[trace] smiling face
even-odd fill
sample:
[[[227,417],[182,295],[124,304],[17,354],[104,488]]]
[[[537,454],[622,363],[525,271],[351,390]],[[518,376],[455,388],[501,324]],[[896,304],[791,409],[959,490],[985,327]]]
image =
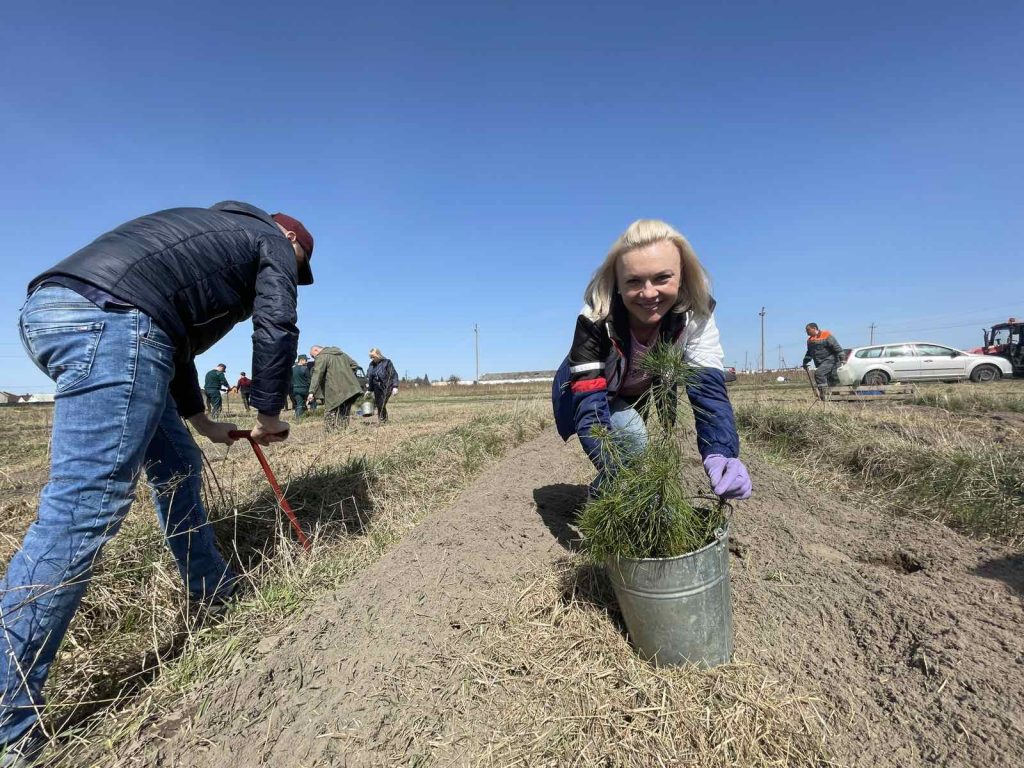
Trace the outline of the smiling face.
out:
[[[672,241],[665,240],[624,253],[619,260],[616,269],[617,286],[630,317],[631,326],[640,329],[655,328],[671,310],[679,296],[680,286],[681,261],[679,252]]]

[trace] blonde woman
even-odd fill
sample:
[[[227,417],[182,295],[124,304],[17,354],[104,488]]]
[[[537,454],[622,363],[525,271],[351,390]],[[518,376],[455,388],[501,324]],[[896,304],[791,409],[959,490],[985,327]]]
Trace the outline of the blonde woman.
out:
[[[714,492],[723,498],[744,499],[751,495],[751,479],[739,456],[739,441],[724,379],[723,354],[714,317],[708,277],[688,241],[665,221],[637,220],[617,239],[585,290],[585,305],[578,318],[571,350],[557,372],[552,396],[558,432],[566,440],[575,433],[599,472],[594,488],[613,467],[604,467],[599,446],[590,431],[596,425],[607,427],[624,454],[638,453],[647,443],[647,429],[638,405],[656,382],[637,368],[637,361],[659,340],[680,346],[685,360],[700,369],[698,379],[686,389],[694,411],[698,448]]]
[[[388,420],[387,405],[389,398],[398,392],[398,375],[391,361],[382,354],[379,348],[374,347],[369,350],[370,363],[367,373],[367,391],[372,392],[374,399],[379,421],[382,425]]]

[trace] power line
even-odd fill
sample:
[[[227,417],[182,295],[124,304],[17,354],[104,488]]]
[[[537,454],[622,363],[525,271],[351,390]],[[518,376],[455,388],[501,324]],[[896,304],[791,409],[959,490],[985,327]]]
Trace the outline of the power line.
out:
[[[1015,311],[1024,312],[1024,307],[1019,303],[1015,305],[1003,305],[995,307],[983,307],[975,309],[956,310],[956,314],[961,318],[969,317],[978,317],[980,322],[989,324],[1000,321],[999,315]],[[893,325],[899,327],[906,325],[916,326],[926,324],[932,321],[941,321],[949,318],[953,310],[934,315],[906,317],[881,321],[880,325]]]
[[[892,328],[882,327],[886,334],[901,333],[914,333],[924,331],[946,330],[977,326],[980,322],[967,322],[967,323],[944,325],[936,325],[912,327],[900,327]],[[988,325],[994,324],[990,322]]]

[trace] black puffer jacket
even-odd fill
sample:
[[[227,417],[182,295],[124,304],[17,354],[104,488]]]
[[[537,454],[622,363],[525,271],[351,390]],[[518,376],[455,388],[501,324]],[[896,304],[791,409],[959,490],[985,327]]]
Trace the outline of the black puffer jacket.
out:
[[[170,388],[181,415],[187,417],[204,411],[194,359],[221,338],[236,324],[252,315],[254,330],[250,403],[262,413],[276,414],[283,408],[297,346],[296,307],[298,271],[294,250],[267,213],[246,203],[225,201],[209,208],[173,208],[132,220],[104,235],[32,280],[29,291],[52,276],[63,275],[88,283],[145,312],[176,342],[176,372]]]
[[[398,376],[392,362],[387,357],[383,357],[378,360],[371,362],[367,371],[368,387],[373,391],[377,393],[382,393],[398,386]]]

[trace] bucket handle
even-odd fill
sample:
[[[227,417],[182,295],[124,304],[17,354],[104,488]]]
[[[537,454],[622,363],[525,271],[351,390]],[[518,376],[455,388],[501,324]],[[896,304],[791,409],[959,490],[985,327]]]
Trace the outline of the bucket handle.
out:
[[[718,512],[722,514],[724,524],[715,529],[714,534],[717,541],[721,541],[726,536],[725,529],[731,522],[734,512],[734,506],[722,497],[698,494],[690,499],[694,504],[699,501],[704,502],[712,502],[716,507]]]

